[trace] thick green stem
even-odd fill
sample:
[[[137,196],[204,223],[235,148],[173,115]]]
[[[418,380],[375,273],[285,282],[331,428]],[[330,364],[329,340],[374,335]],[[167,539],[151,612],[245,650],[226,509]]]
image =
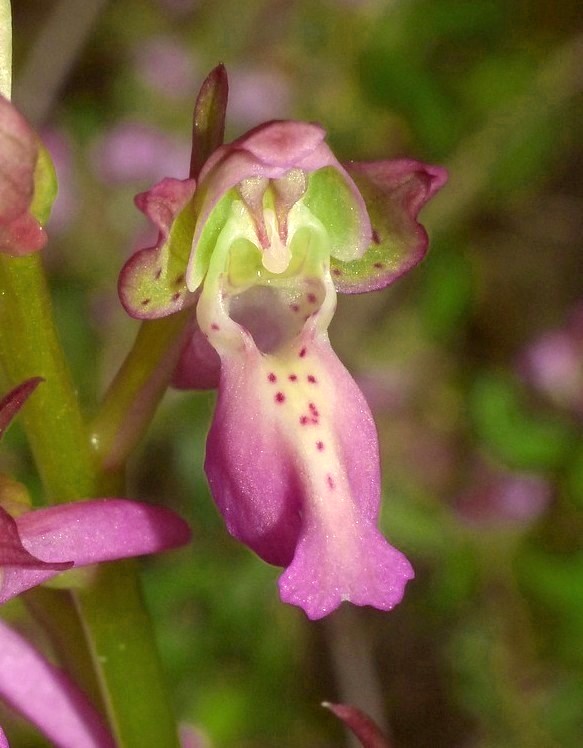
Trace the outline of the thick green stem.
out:
[[[42,268],[40,255],[36,254],[23,257],[0,255],[0,358],[8,386],[14,386],[31,377],[40,376],[45,379],[24,407],[20,420],[23,424],[50,502],[55,503],[94,495],[96,477],[86,430],[82,421],[75,392],[53,322],[52,307]]]

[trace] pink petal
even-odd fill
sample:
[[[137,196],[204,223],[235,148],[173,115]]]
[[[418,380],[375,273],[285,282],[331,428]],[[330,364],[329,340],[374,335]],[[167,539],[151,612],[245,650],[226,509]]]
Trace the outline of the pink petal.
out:
[[[84,694],[63,671],[51,664],[22,637],[0,620],[0,696],[17,712],[33,724],[58,748],[115,748],[114,742],[103,720]],[[0,735],[0,746],[8,745],[4,737]]]
[[[355,707],[349,705],[324,702],[322,705],[330,710],[336,716],[343,721],[359,740],[363,748],[390,748],[390,743],[370,717],[360,710]]]
[[[223,357],[218,403],[208,439],[205,467],[211,490],[231,534],[243,541],[267,562],[289,567],[279,580],[282,600],[302,607],[310,618],[317,619],[331,612],[344,600],[388,610],[401,600],[406,582],[414,575],[408,560],[385,540],[376,528],[380,498],[379,458],[376,431],[365,399],[330,347],[325,334],[315,334],[315,321],[283,352],[263,356],[249,338],[243,350]]]
[[[430,166],[408,159],[348,164],[347,169],[364,198],[373,229],[373,242],[361,258],[350,262],[332,262],[332,273],[337,290],[346,293],[360,293],[385,287],[420,262],[427,250],[428,240],[426,231],[415,219],[423,206],[446,182],[447,172],[440,167]]]
[[[188,543],[190,539],[190,531],[187,524],[176,514],[165,508],[128,500],[112,498],[88,500],[30,511],[15,520],[24,548],[36,557],[51,564],[72,561],[76,567],[125,558],[159,552]],[[55,576],[58,572],[50,569],[33,569],[18,565],[4,567],[0,597],[1,603]]]
[[[204,390],[218,387],[220,375],[220,358],[198,326],[196,320],[194,319],[185,345],[181,353],[179,362],[176,368],[172,381],[172,386],[179,389],[191,389]]]
[[[64,570],[73,566],[73,561],[66,562],[48,563],[37,558],[26,550],[23,545],[16,522],[0,505],[0,567],[4,567],[9,566],[29,569],[60,570]]]
[[[25,381],[9,392],[0,402],[0,439],[16,414],[22,407],[26,401],[43,379],[39,376]]]
[[[2,156],[0,164],[0,250],[12,255],[26,254],[42,248],[46,242],[46,236],[37,220],[29,212],[34,193],[34,179],[39,150],[38,140],[33,130],[22,116],[8,100],[0,95],[0,152]]]
[[[0,748],[9,748],[9,745],[5,735],[1,728],[0,729]]]

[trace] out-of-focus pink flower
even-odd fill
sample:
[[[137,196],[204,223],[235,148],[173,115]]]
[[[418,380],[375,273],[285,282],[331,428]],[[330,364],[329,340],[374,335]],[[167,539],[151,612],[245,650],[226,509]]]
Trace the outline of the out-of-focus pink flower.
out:
[[[456,498],[455,508],[459,516],[469,525],[481,527],[526,527],[538,519],[549,506],[552,495],[550,484],[542,477],[533,473],[498,471],[480,464],[474,469],[469,487]]]
[[[234,123],[241,128],[249,128],[272,119],[286,117],[292,110],[292,96],[290,82],[284,74],[276,69],[269,70],[264,68],[250,68],[238,67],[231,72],[231,92],[229,105],[230,115]]]
[[[579,416],[583,416],[583,303],[580,303],[572,313],[564,327],[547,332],[529,346],[519,358],[518,368],[525,380],[559,406],[571,410]]]
[[[142,82],[156,93],[169,98],[177,99],[190,97],[198,76],[191,54],[176,38],[160,35],[141,41],[136,50],[134,61],[137,75]]]
[[[95,171],[99,178],[106,183],[120,183],[159,180],[168,175],[180,178],[187,175],[190,147],[187,141],[180,141],[156,129],[135,122],[127,121],[116,126],[104,134],[94,146],[92,152],[92,160]]]

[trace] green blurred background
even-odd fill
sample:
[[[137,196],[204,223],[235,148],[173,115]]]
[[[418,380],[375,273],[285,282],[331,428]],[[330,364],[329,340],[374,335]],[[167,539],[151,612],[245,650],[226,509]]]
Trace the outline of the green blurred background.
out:
[[[583,441],[583,264],[577,240],[581,232],[581,67],[583,39],[576,0],[124,0],[14,0],[15,101],[44,134],[62,180],[46,257],[61,334],[87,411],[92,412],[139,326],[124,315],[116,295],[116,277],[127,255],[153,238],[145,220],[132,205],[133,196],[164,176],[187,177],[192,104],[201,79],[221,60],[232,81],[228,140],[267,118],[298,118],[322,122],[335,152],[344,159],[376,159],[406,155],[450,168],[450,183],[423,214],[433,242],[428,259],[388,291],[341,299],[331,334],[335,348],[367,394],[379,426],[384,480],[383,529],[414,564],[417,574],[402,604],[388,615],[367,609],[343,609],[323,622],[309,623],[301,611],[279,604],[274,570],[229,538],[209,496],[202,469],[205,437],[213,407],[213,395],[170,392],[131,468],[132,495],[171,505],[189,519],[196,535],[192,548],[144,563],[144,580],[178,713],[182,721],[197,725],[216,748],[329,748],[348,744],[341,728],[319,704],[323,700],[352,702],[372,714],[387,730],[396,748],[503,748],[583,745]],[[39,487],[21,432],[15,427],[6,440],[0,463],[38,495]],[[25,729],[17,748],[44,745]]]

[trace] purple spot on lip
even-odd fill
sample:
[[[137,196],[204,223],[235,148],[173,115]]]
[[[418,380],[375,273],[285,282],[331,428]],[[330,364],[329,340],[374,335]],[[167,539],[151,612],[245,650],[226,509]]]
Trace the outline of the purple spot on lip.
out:
[[[290,374],[288,377],[289,380],[293,382],[296,382],[298,378],[296,374]]]
[[[214,330],[219,330],[220,328],[218,324],[214,323],[211,324],[211,329]]]
[[[268,374],[268,381],[273,383],[277,381],[277,376],[272,372]]]
[[[329,488],[333,490],[335,487],[335,482],[333,478],[329,473],[327,476],[327,483]]]
[[[176,286],[182,284],[185,278],[185,275],[182,273],[176,277],[174,282]]]
[[[277,392],[274,399],[275,399],[276,402],[281,404],[282,403],[285,401],[285,396],[283,392]]]
[[[307,381],[310,383],[316,383],[316,379],[314,375],[308,375],[307,377]]]
[[[309,420],[307,416],[304,415],[300,417],[299,421],[301,425],[307,425],[307,424]]]
[[[162,271],[162,270],[160,267],[156,272],[154,276],[155,280],[157,280],[161,277]]]
[[[177,301],[180,297],[180,292],[177,292],[172,295],[172,301]]]
[[[335,276],[339,276],[342,275],[342,271],[338,268],[333,268],[332,270],[332,274]]]
[[[374,265],[374,267],[378,269],[382,269],[384,266],[384,264],[380,262],[375,262]]]
[[[308,293],[307,296],[308,301],[312,304],[316,303],[317,299],[316,295],[313,293]]]
[[[299,352],[299,357],[301,358],[305,357],[307,350],[304,346]]]
[[[293,312],[298,312],[300,308],[298,304],[291,304],[290,307]]]
[[[147,306],[151,301],[151,299],[150,298],[146,298],[141,301],[141,305],[143,306]]]
[[[318,451],[323,451],[324,449],[324,443],[321,441],[316,442],[316,444]]]
[[[375,228],[372,231],[372,241],[377,245],[381,243],[381,240],[378,232]]]

